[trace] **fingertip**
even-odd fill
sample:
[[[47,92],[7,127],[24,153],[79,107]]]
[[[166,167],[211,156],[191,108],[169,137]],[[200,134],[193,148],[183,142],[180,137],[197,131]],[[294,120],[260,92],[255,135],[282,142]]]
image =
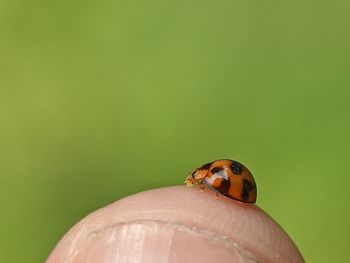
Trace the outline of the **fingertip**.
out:
[[[96,251],[97,256],[120,259],[122,255],[136,257],[127,253],[127,249],[121,250],[122,244],[133,244],[137,246],[141,244],[155,244],[164,245],[165,240],[174,240],[172,248],[164,247],[163,251],[182,251],[174,254],[181,255],[196,255],[194,252],[200,243],[204,250],[212,255],[216,254],[209,247],[217,251],[219,246],[213,246],[221,239],[237,245],[236,256],[249,255],[250,259],[258,261],[275,262],[286,262],[297,263],[304,262],[301,255],[293,242],[278,224],[259,208],[255,205],[235,201],[222,196],[215,200],[213,191],[206,190],[201,193],[197,188],[191,188],[180,186],[156,189],[136,194],[120,200],[89,215],[72,228],[60,242],[50,256],[47,262],[62,262],[56,259],[64,257],[69,260],[63,262],[89,262],[86,258],[97,259],[91,254],[82,253],[82,251]],[[229,249],[227,254],[223,251],[216,256],[225,263],[225,254],[229,255],[232,261],[235,255],[234,250]],[[197,235],[192,235],[198,231],[208,233],[220,238],[213,243],[212,239]],[[152,248],[156,246],[139,246],[139,251],[152,254]],[[179,226],[189,231],[183,231],[178,235],[179,229],[173,226]],[[156,262],[193,262],[191,261],[153,261]],[[129,239],[122,235],[125,231],[129,231]],[[112,248],[113,255],[103,249]],[[126,261],[99,261],[103,262],[128,262]],[[165,239],[161,233],[168,233]],[[209,254],[202,259],[210,259]],[[80,260],[83,254],[85,261]],[[103,235],[96,235],[96,233],[103,233]],[[221,248],[228,248],[224,244]],[[149,254],[146,258],[153,258]],[[98,246],[100,249],[91,249]],[[236,262],[249,262],[244,260]]]
[[[136,220],[136,221],[125,223],[119,223],[110,227],[92,232],[87,236],[83,246],[76,252],[69,262],[79,263],[108,262],[140,262],[144,263],[167,262],[199,262],[206,263],[220,261],[221,263],[244,262],[257,262],[257,260],[249,253],[230,240],[209,231],[174,223],[148,220]]]

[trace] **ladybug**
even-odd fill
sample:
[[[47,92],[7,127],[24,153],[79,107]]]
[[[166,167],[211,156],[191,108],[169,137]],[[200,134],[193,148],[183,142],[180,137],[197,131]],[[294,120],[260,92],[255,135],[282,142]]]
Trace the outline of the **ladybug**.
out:
[[[216,197],[218,197],[218,193],[235,200],[247,203],[256,203],[257,189],[255,181],[250,171],[242,164],[236,161],[227,159],[220,159],[205,164],[197,168],[186,178],[185,182],[187,186],[199,185],[200,189],[204,189],[206,186],[216,192]]]

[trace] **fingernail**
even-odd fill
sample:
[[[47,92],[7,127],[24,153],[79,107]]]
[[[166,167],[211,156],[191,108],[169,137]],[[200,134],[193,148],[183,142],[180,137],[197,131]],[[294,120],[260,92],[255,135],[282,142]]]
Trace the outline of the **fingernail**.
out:
[[[88,263],[97,262],[111,262],[115,263],[134,262],[150,263],[161,262],[171,263],[178,262],[218,262],[222,263],[231,262],[245,262],[249,263],[258,262],[251,253],[225,236],[220,236],[213,232],[205,230],[178,224],[160,221],[146,220],[138,220],[133,222],[123,223],[119,223],[107,228],[92,232],[88,235],[86,240],[69,262],[75,263],[82,262]]]

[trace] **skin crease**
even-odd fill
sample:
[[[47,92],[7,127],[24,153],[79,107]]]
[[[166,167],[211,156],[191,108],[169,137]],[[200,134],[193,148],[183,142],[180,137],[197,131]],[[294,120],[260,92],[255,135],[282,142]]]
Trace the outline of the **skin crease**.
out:
[[[279,225],[255,204],[242,203],[220,195],[217,200],[213,191],[206,189],[201,192],[196,187],[174,186],[147,191],[126,197],[94,212],[77,223],[60,241],[47,259],[46,263],[60,262],[69,263],[92,262],[201,262],[239,262],[300,263],[304,262],[303,258],[293,242]]]

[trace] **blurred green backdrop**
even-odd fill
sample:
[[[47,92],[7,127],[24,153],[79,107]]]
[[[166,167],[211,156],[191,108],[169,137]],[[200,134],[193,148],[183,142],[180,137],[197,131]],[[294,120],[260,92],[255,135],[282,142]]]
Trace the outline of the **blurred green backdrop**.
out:
[[[188,171],[205,162],[220,158],[233,158],[246,164],[255,175],[259,190],[258,204],[282,225],[298,245],[307,262],[347,262],[350,237],[350,218],[348,190],[350,179],[347,170],[349,159],[350,68],[349,1],[227,1],[155,1],[42,1],[0,0],[0,143],[1,209],[0,262],[43,262],[60,238],[73,224],[92,211],[129,194],[152,188],[182,183]]]

